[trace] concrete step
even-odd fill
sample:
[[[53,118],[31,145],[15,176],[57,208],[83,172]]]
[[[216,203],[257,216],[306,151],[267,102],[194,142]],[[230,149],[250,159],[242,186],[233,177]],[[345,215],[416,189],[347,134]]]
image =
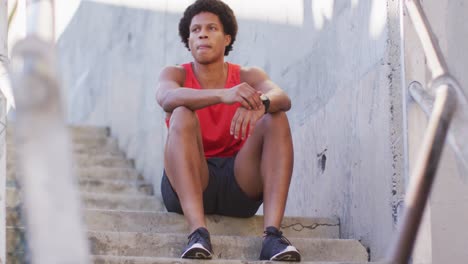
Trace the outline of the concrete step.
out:
[[[81,196],[84,203],[84,207],[88,209],[116,210],[146,211],[161,211],[166,210],[162,202],[162,198],[155,196],[146,196],[124,195],[103,194],[91,193],[82,193]]]
[[[115,138],[105,137],[96,137],[98,138],[90,137],[85,137],[83,138],[77,138],[72,141],[74,151],[82,151],[85,149],[107,149],[114,150],[112,151],[118,150],[118,146],[117,141]],[[9,139],[7,141],[7,151],[13,151],[9,153],[14,153],[16,150],[16,146],[13,140]]]
[[[165,212],[141,212],[119,211],[91,210],[86,210],[85,217],[89,230],[100,231],[118,231],[148,233],[181,233],[185,234],[189,232],[187,224],[184,216],[178,214]],[[320,238],[339,238],[339,219],[318,218],[285,217],[282,223],[282,230],[287,237]],[[251,218],[236,218],[213,215],[208,215],[206,219],[209,230],[214,235],[233,235],[237,236],[262,235],[263,231],[263,216],[255,216]]]
[[[102,146],[93,146],[89,147],[85,145],[73,145],[72,148],[73,153],[79,155],[79,154],[90,155],[110,155],[125,156],[123,152],[119,149],[116,142],[108,145]],[[7,146],[7,156],[10,156],[15,155],[16,148],[14,144],[8,145]]]
[[[69,135],[71,140],[71,143],[74,145],[95,146],[113,145],[113,144],[117,142],[117,140],[108,136],[79,136]],[[14,135],[9,137],[7,135],[6,141],[7,145],[7,149],[12,149],[12,150],[16,149],[15,147],[16,143]]]
[[[188,233],[189,231],[185,218],[181,215],[173,213],[163,212],[156,212],[101,210],[86,209],[84,212],[85,220],[88,230],[93,231],[137,232],[144,233]],[[284,217],[282,224],[282,231],[286,237],[319,238],[331,238],[335,239],[339,237],[339,219],[319,218]],[[212,215],[206,217],[208,227],[212,235],[235,235],[240,236],[261,235],[263,231],[263,216],[255,216],[247,219],[227,217]],[[22,226],[21,221],[21,212],[16,208],[7,208],[7,226]]]
[[[6,226],[9,227],[24,227],[24,222],[22,222],[23,220],[21,208],[20,206],[15,206],[17,207],[6,207]]]
[[[91,249],[93,256],[93,263],[106,264],[138,264],[169,263],[173,264],[188,263],[205,263],[204,261],[183,260],[179,258],[180,252],[187,242],[186,235],[169,234],[160,236],[134,233],[116,233],[88,232]],[[322,239],[311,239],[298,238],[290,240],[301,251],[304,263],[318,264],[324,262],[343,263],[367,263],[367,252],[358,241],[350,240]],[[206,263],[242,264],[249,263],[270,263],[257,261],[260,252],[262,238],[256,237],[212,236],[214,259]],[[7,227],[6,233],[7,245],[7,263],[25,263],[25,246],[24,229]]]
[[[98,135],[101,136],[109,136],[110,134],[110,129],[107,127],[100,126],[80,125],[71,125],[69,126],[68,126],[71,131],[72,134],[77,136],[81,135],[90,136]]]
[[[96,255],[126,256],[177,258],[179,257],[181,252],[187,241],[187,235],[183,234],[155,234],[128,232],[101,232],[87,231],[91,249],[91,254]],[[290,238],[290,240],[301,252],[304,261],[353,262],[366,262],[369,258],[366,250],[357,240],[331,239]],[[261,249],[262,237],[219,236],[213,235],[211,238],[213,246],[214,256],[214,263],[221,259],[244,260],[257,260]],[[7,252],[10,257],[13,256],[20,257],[25,251],[24,230],[17,228],[7,228]]]
[[[147,183],[143,181],[137,181],[115,180],[108,180],[84,179],[79,179],[80,188],[81,192],[98,193],[105,193],[127,195],[153,195],[154,193],[152,184]]]
[[[156,196],[138,195],[121,195],[117,194],[95,193],[87,193],[81,192],[81,197],[84,207],[90,209],[117,210],[147,211],[160,211],[165,210],[161,198]],[[21,196],[14,188],[8,187],[6,189],[6,206],[14,208],[15,207],[20,206]]]
[[[14,207],[18,206],[21,202],[21,197],[19,193],[15,188],[11,187],[6,187],[6,207]]]
[[[98,157],[99,159],[110,158],[117,159],[128,160],[123,152],[118,153],[114,154],[104,152],[100,154],[91,154],[77,153],[73,153],[73,156],[78,163],[89,163],[89,160]],[[13,165],[17,162],[18,158],[15,152],[12,152],[8,151],[7,154],[7,167],[9,163]]]
[[[179,257],[181,252],[187,241],[187,234],[157,234],[126,232],[93,232],[88,232],[91,245],[92,254],[99,255],[134,256],[159,257],[166,257],[175,258]],[[368,260],[368,255],[366,249],[356,240],[330,239],[290,238],[290,241],[300,250],[305,261],[347,261],[354,262],[358,261],[363,262]],[[231,259],[254,260],[258,259],[261,247],[262,237],[220,236],[212,235],[212,241],[215,259]]]
[[[69,132],[73,137],[106,137],[110,135],[110,131],[108,127],[97,126],[77,125],[70,125],[72,126],[68,126]],[[7,137],[13,137],[15,133],[15,124],[13,124],[9,122],[8,124],[7,131]]]
[[[94,179],[87,179],[81,178],[78,180],[80,192],[97,193],[117,194],[126,195],[153,195],[154,192],[152,184],[147,183],[143,181],[125,180],[116,180]],[[16,190],[20,190],[18,185],[12,185],[10,181],[8,187],[13,188]]]
[[[242,260],[231,260],[221,259],[211,260],[204,261],[198,260],[194,260],[175,258],[133,257],[111,256],[93,256],[92,260],[94,264],[204,264],[202,263],[208,264],[212,263],[221,264],[258,264],[281,263],[287,263],[285,262],[278,262],[258,261],[254,260],[250,261]],[[301,264],[365,264],[386,264],[381,262],[330,262],[302,261]]]
[[[114,156],[110,155],[102,156],[78,155],[74,156],[76,166],[80,168],[85,168],[97,166],[112,168],[134,168],[134,161],[121,156]],[[13,157],[7,159],[7,173],[12,173],[17,170],[17,164],[16,159],[13,155]]]
[[[77,176],[80,178],[91,179],[114,180],[143,180],[143,177],[133,168],[113,168],[98,166],[91,166],[83,168],[77,168]],[[8,171],[7,178],[7,182],[13,182],[17,181],[17,173],[12,169]]]
[[[25,250],[26,244],[25,233],[23,228],[16,228],[6,226],[6,263],[13,264],[20,264],[27,263],[25,256]]]
[[[79,146],[74,145],[73,148],[73,153],[79,155],[79,154],[90,155],[108,155],[125,156],[125,155],[118,147],[116,142],[115,145],[110,144],[110,145],[99,147],[100,146],[89,147],[78,145]]]

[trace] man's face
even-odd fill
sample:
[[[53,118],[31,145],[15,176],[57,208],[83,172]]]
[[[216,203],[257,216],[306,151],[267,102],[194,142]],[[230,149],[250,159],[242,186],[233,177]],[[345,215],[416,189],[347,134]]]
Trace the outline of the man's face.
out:
[[[231,39],[230,35],[225,35],[222,24],[218,16],[212,13],[207,12],[203,12],[193,16],[190,26],[189,45],[192,55],[196,61],[202,64],[206,64],[211,63],[224,57],[224,53],[226,46],[230,44]]]

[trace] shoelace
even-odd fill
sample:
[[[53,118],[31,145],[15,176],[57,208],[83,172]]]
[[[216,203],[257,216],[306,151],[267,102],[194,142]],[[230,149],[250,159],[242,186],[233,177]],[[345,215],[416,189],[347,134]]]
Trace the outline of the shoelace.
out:
[[[291,242],[285,237],[284,237],[282,232],[278,230],[279,231],[273,232],[266,230],[264,231],[265,237],[270,235],[273,236],[278,237],[280,238],[280,242],[286,245],[291,245]]]
[[[199,231],[201,230],[197,229],[188,236],[189,242],[193,240],[191,239],[195,239],[195,243],[196,242],[201,238],[205,238],[203,239],[208,240],[208,237],[201,232]]]

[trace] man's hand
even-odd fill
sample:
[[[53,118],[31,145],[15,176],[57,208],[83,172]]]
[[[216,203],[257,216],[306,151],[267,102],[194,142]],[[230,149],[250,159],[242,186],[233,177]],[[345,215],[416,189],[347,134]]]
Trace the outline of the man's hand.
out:
[[[233,104],[237,102],[241,103],[242,107],[243,107],[249,110],[256,110],[262,107],[262,103],[260,97],[261,93],[253,88],[248,84],[244,82],[229,89],[226,89],[224,94],[221,99],[223,103],[228,104]]]
[[[257,122],[264,114],[264,108],[263,103],[259,109],[250,110],[243,107],[239,107],[236,112],[231,122],[230,130],[230,134],[234,136],[236,139],[239,138],[239,133],[243,141],[246,137],[247,131],[248,128],[248,136],[252,135],[254,129]]]

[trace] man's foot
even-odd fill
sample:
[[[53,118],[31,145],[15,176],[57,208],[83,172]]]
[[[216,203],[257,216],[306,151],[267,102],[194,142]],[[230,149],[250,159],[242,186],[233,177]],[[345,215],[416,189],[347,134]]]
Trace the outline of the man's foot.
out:
[[[260,260],[283,261],[292,261],[297,262],[301,261],[301,257],[300,253],[282,234],[276,227],[271,226],[266,228],[264,232],[265,236],[263,241],[262,248],[260,256]]]
[[[182,254],[180,258],[199,259],[212,259],[212,250],[210,238],[210,234],[206,228],[200,227],[188,236],[189,241]]]

